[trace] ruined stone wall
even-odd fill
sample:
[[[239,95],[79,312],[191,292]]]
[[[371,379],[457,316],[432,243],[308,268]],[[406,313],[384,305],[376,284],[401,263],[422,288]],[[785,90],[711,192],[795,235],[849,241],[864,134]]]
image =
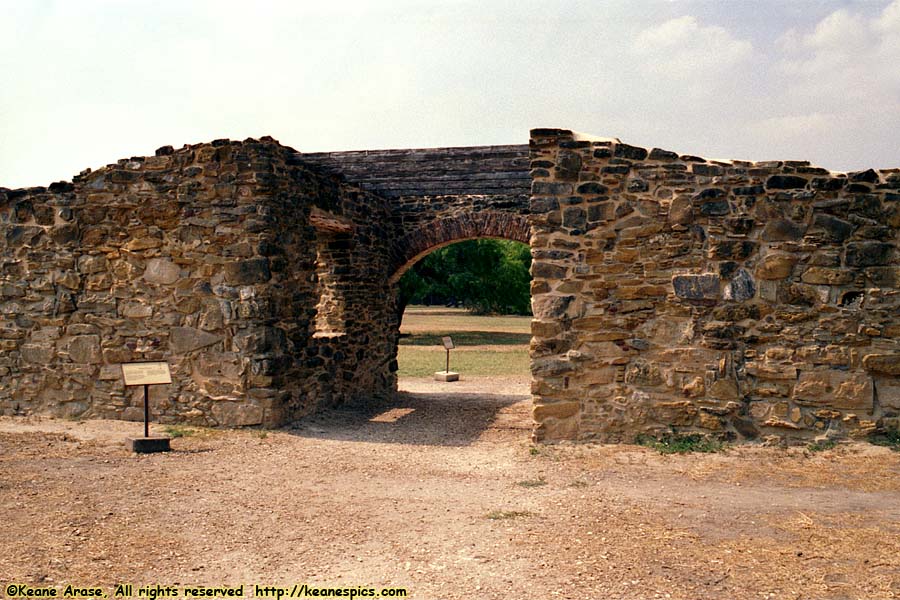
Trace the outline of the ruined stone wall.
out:
[[[396,389],[397,312],[395,279],[415,260],[446,243],[476,237],[529,238],[534,261],[532,367],[536,440],[593,439],[630,442],[638,433],[680,429],[741,438],[861,435],[880,427],[897,427],[900,414],[900,255],[900,170],[834,174],[803,162],[721,162],[630,146],[614,140],[586,140],[564,130],[533,131],[529,175],[521,173],[521,147],[304,155],[271,140],[217,141],[125,160],[44,189],[0,190],[0,413],[140,419],[140,392],[122,387],[120,363],[164,359],[172,366],[174,384],[153,389],[153,411],[159,421],[214,425],[278,425],[339,402],[388,396]],[[532,179],[529,195],[520,189],[523,175]]]
[[[837,174],[797,161],[719,162],[657,149],[649,151],[612,140],[587,141],[565,130],[533,130],[531,144],[533,236],[533,339],[531,351],[537,439],[594,439],[631,442],[637,434],[675,429],[743,438],[862,434],[884,426],[896,427],[900,406],[900,261],[897,248],[900,231],[900,169]]]
[[[293,303],[296,308],[304,307],[312,320],[307,330],[300,323],[293,329],[299,334],[292,339],[294,371],[285,375],[280,385],[288,389],[298,381],[316,382],[314,390],[294,394],[289,417],[294,419],[318,409],[349,401],[390,397],[396,390],[396,350],[399,327],[394,295],[388,282],[391,244],[395,237],[390,218],[390,205],[386,200],[337,178],[319,174],[316,165],[309,165],[300,157],[294,157],[292,179],[303,181],[316,177],[320,185],[301,194],[291,193],[290,198],[299,198],[314,211],[310,226],[313,236],[306,247],[314,260],[313,278],[316,292],[313,304]],[[288,229],[296,228],[293,223],[285,223]]]
[[[393,311],[386,288],[384,232],[360,216],[387,218],[385,202],[291,161],[293,151],[267,139],[159,149],[156,156],[127,159],[46,189],[0,191],[0,413],[45,413],[67,416],[137,419],[142,415],[139,392],[123,388],[119,363],[165,359],[172,367],[173,385],[152,388],[152,410],[158,421],[216,425],[275,425],[310,411],[322,403],[339,401],[357,394],[383,395],[393,390],[391,324],[380,317]],[[350,214],[361,222],[343,253],[347,261],[322,267],[345,280],[356,276],[359,289],[342,288],[349,315],[342,335],[317,337],[316,308],[321,294],[316,265],[320,234],[310,221],[310,209],[317,204]],[[360,298],[367,293],[378,298],[365,308]],[[346,383],[355,374],[354,388]]]

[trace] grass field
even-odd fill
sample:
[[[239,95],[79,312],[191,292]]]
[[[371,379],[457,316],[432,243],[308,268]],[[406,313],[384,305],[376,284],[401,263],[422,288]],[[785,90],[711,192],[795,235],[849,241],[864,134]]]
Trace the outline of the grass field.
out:
[[[523,375],[529,372],[528,347],[530,339],[530,316],[473,316],[463,309],[439,307],[410,306],[406,309],[400,329],[402,334],[398,353],[399,377],[427,377],[445,368],[446,353],[441,343],[441,337],[451,335],[456,347],[451,353],[451,370],[460,372],[464,376],[490,376]]]

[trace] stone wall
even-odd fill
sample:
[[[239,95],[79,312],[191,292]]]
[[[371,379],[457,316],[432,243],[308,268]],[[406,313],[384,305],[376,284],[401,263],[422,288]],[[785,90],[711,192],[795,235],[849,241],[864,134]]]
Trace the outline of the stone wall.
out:
[[[676,429],[739,438],[861,435],[880,427],[897,427],[900,413],[900,255],[900,169],[837,174],[798,161],[722,162],[547,129],[533,131],[528,162],[524,146],[304,154],[267,139],[161,148],[155,156],[127,159],[44,189],[0,190],[0,413],[136,419],[142,416],[140,392],[123,388],[120,363],[163,359],[172,366],[173,385],[153,388],[154,418],[167,423],[276,426],[340,402],[386,397],[396,390],[398,321],[395,281],[406,267],[432,249],[466,238],[499,237],[531,242],[533,260],[533,336],[531,349],[536,440],[632,441],[636,435]]]
[[[647,150],[612,140],[588,140],[565,130],[532,130],[533,336],[531,351],[537,439],[632,441],[637,434],[677,430],[706,432],[731,438],[863,435],[879,427],[896,427],[900,406],[900,261],[897,249],[900,226],[900,169],[836,174],[800,161],[744,162],[711,161],[659,149]]]
[[[0,190],[0,410],[5,415],[38,412],[66,416],[138,419],[142,416],[139,391],[123,388],[119,363],[165,359],[172,367],[173,385],[152,388],[152,411],[159,421],[216,425],[277,425],[327,404],[361,395],[384,396],[395,389],[392,343],[396,329],[391,298],[386,293],[386,202],[297,163],[292,151],[267,138],[240,143],[223,140],[180,149],[162,148],[154,156],[128,159],[45,189]],[[327,292],[346,314],[341,331],[317,329],[317,306],[325,288],[319,278],[337,280]],[[355,224],[350,235],[329,230],[336,221],[340,229],[344,212]]]

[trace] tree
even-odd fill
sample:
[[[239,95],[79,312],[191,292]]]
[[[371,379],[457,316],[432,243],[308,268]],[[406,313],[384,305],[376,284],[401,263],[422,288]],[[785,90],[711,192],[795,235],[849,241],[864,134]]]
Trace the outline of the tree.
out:
[[[525,244],[507,240],[479,239],[461,242],[436,250],[417,263],[403,275],[399,283],[401,307],[408,303],[462,305],[477,314],[530,314],[530,249]]]

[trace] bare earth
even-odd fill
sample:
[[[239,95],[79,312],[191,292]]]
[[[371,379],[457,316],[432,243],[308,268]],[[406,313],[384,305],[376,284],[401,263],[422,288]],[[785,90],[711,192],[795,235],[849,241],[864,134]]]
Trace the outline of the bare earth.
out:
[[[77,422],[32,418],[0,418],[0,521],[7,541],[0,556],[1,583],[111,585],[120,582],[165,584],[308,584],[407,587],[413,599],[798,598],[900,598],[900,453],[858,442],[813,455],[803,448],[785,449],[744,446],[713,455],[663,456],[639,446],[567,445],[531,447],[530,408],[525,379],[441,383],[405,379],[406,394],[389,406],[343,408],[303,422],[299,428],[276,431],[213,431],[175,439],[170,454],[137,456],[125,449],[124,438],[140,433],[140,424],[108,421]]]

